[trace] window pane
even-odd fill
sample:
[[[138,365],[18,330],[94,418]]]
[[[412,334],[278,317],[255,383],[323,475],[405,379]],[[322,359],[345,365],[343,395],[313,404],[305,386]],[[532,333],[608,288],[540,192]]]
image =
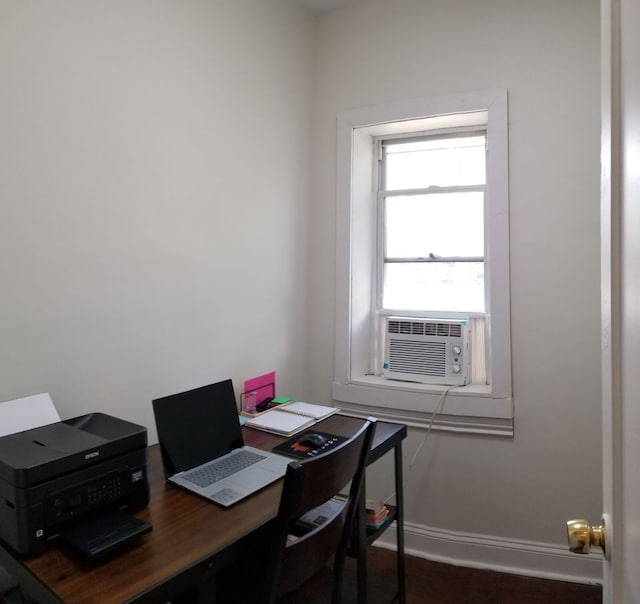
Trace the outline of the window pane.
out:
[[[385,264],[383,299],[383,308],[397,310],[421,310],[434,311],[485,312],[484,295],[484,262],[439,262],[437,263],[403,263]]]
[[[386,190],[392,190],[419,188],[434,186],[484,185],[486,181],[485,154],[485,136],[462,137],[430,139],[417,142],[386,144]]]
[[[451,256],[464,257],[484,257],[484,194],[479,192],[390,197],[386,198],[385,253],[387,258],[419,258]]]

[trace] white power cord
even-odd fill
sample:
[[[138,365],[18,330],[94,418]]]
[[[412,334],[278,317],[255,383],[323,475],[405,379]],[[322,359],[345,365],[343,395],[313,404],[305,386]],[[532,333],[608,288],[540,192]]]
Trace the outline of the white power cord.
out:
[[[412,468],[432,429],[436,416],[440,414],[443,410],[447,394],[457,386],[450,386],[443,391],[433,412],[430,417],[426,432],[409,465],[409,472],[411,472]]]
[[[436,416],[442,413],[446,399],[446,397],[450,391],[459,386],[450,386],[443,391],[437,403],[435,408],[430,417],[426,432],[411,461],[408,469],[410,473],[420,452],[422,449],[432,429]],[[382,502],[386,504],[397,494],[394,492]]]

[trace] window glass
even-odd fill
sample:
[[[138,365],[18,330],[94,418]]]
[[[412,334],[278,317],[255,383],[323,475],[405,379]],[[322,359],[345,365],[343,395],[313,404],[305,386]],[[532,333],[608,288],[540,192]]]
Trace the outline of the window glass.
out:
[[[387,309],[464,312],[485,312],[484,275],[484,262],[436,262],[434,263],[385,263],[383,307]]]
[[[468,192],[387,197],[385,201],[385,221],[386,243],[385,255],[386,259],[405,258],[473,257],[482,258],[484,254],[484,192]]]
[[[486,154],[485,133],[470,134],[449,133],[437,136],[431,135],[418,139],[390,139],[381,142],[383,148],[379,197],[383,205],[382,246],[380,256],[382,260],[381,298],[382,310],[390,311],[485,312],[485,229],[484,214],[486,171]]]
[[[486,179],[485,162],[485,136],[471,136],[455,137],[433,138],[409,142],[396,142],[385,145],[386,157],[386,178],[385,189],[390,190],[416,189],[434,186],[452,186],[484,184]]]

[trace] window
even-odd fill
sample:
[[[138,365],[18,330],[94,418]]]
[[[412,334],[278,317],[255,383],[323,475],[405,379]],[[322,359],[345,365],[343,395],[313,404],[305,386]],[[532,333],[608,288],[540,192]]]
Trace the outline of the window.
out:
[[[507,434],[513,433],[510,356],[507,127],[506,91],[488,91],[358,109],[342,113],[338,120],[338,215],[336,281],[336,333],[334,399],[351,411],[381,415],[415,424],[425,423],[447,397],[434,428]],[[381,369],[384,349],[384,323],[389,315],[443,319],[471,319],[473,384],[452,390],[438,385],[384,379]]]

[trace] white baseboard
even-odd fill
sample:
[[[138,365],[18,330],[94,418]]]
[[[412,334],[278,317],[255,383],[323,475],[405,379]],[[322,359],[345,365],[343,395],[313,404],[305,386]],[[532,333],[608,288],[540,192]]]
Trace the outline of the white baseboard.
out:
[[[405,522],[405,552],[410,555],[448,564],[548,579],[590,584],[602,584],[602,555],[599,551],[584,555],[570,553],[567,545],[549,544],[520,541],[506,538],[455,532]],[[374,543],[378,546],[396,550],[395,533],[395,523]]]

